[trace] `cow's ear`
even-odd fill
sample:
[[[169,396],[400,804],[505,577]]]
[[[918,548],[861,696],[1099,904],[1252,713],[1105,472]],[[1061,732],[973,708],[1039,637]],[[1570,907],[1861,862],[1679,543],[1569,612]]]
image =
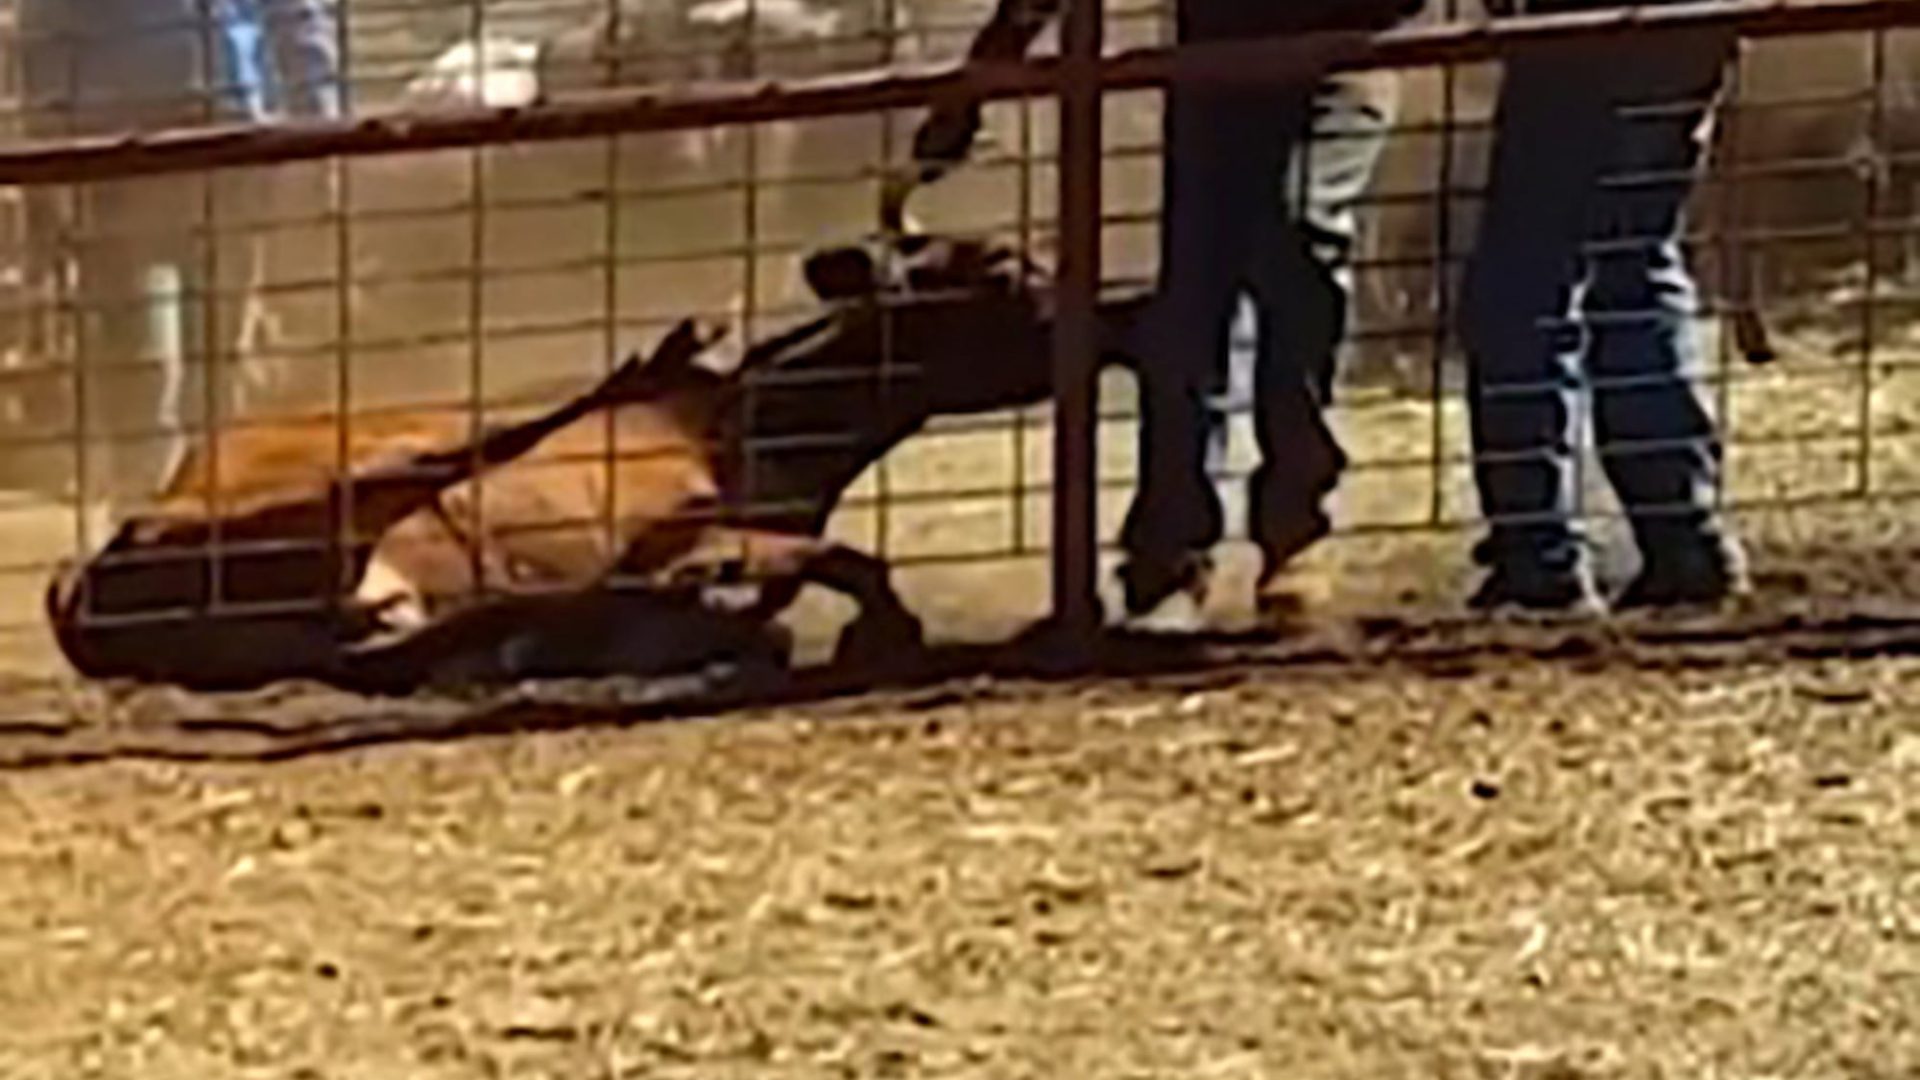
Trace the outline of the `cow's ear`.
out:
[[[697,358],[712,342],[697,320],[689,318],[677,323],[656,347],[646,365],[649,373],[656,378],[675,375],[690,369]]]
[[[731,331],[729,325],[724,321],[701,318],[691,320],[697,343],[697,352],[704,352],[714,347],[727,338]]]

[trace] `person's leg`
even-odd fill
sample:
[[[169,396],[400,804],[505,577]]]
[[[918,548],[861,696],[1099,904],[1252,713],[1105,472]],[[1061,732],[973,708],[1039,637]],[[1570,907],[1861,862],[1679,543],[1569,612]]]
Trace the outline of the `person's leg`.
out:
[[[1231,463],[1231,431],[1233,416],[1251,409],[1256,362],[1254,349],[1245,346],[1250,341],[1257,343],[1257,311],[1247,296],[1242,296],[1235,307],[1233,316],[1222,328],[1220,350],[1225,362],[1217,367],[1204,403],[1207,441],[1206,469],[1214,484],[1217,499],[1226,507],[1232,507],[1241,493],[1226,479]],[[1243,528],[1243,519],[1225,524],[1228,531]],[[1242,518],[1246,508],[1239,507]]]
[[[11,291],[0,348],[12,355],[0,359],[8,369],[8,379],[0,389],[0,414],[5,430],[0,436],[0,485],[55,494],[63,493],[72,481],[72,457],[64,436],[71,425],[70,398],[71,343],[64,326],[71,299],[66,293],[65,206],[60,188],[32,187],[22,190],[18,244],[20,270],[16,290]]]
[[[1312,142],[1299,148],[1290,161],[1284,196],[1304,231],[1313,258],[1327,280],[1325,318],[1307,327],[1315,332],[1304,338],[1299,351],[1310,383],[1321,401],[1331,401],[1336,375],[1336,352],[1346,329],[1353,284],[1351,261],[1358,247],[1358,206],[1370,188],[1390,131],[1399,113],[1400,74],[1391,70],[1339,73],[1322,82],[1314,98],[1311,126]]]
[[[270,170],[237,170],[212,178],[213,223],[195,280],[203,298],[196,311],[191,346],[203,360],[200,366],[199,426],[227,426],[243,416],[257,417],[285,398],[286,382],[269,373],[284,356],[275,354],[280,343],[272,338],[271,315],[277,297],[269,290],[264,265],[268,241],[275,238]]]
[[[91,253],[83,260],[80,277],[94,281],[83,289],[95,333],[85,362],[92,364],[87,406],[93,428],[107,436],[110,447],[101,460],[116,500],[147,498],[167,482],[189,441],[203,424],[209,293],[205,250],[195,227],[204,214],[203,178],[182,176],[145,178],[98,186],[88,237]]]
[[[1607,109],[1604,93],[1571,68],[1571,49],[1516,58],[1508,64],[1496,110],[1487,194],[1477,239],[1464,276],[1461,331],[1467,354],[1470,423],[1475,478],[1488,531],[1475,556],[1491,571],[1473,600],[1474,607],[1568,608],[1593,601],[1580,531],[1573,519],[1572,421],[1581,374],[1582,335],[1569,318],[1571,297],[1585,270],[1580,255],[1595,179],[1601,166]]]
[[[1334,489],[1347,460],[1323,414],[1333,394],[1338,348],[1346,333],[1351,285],[1350,259],[1356,243],[1356,206],[1367,190],[1393,119],[1398,87],[1392,72],[1333,75],[1317,88],[1312,105],[1311,139],[1296,147],[1286,175],[1282,204],[1290,214],[1257,278],[1261,320],[1254,402],[1261,461],[1249,481],[1249,530],[1264,555],[1258,599],[1270,611],[1298,606],[1303,600],[1281,577],[1290,560],[1328,531],[1330,521],[1322,502]]]
[[[311,409],[331,402],[337,382],[336,340],[347,287],[340,280],[336,231],[328,217],[332,210],[331,179],[326,162],[303,162],[234,173],[246,186],[236,194],[246,199],[256,227],[247,250],[228,253],[229,265],[246,267],[247,278],[233,310],[242,321],[229,336],[249,347],[241,377],[247,412]]]
[[[1271,188],[1306,121],[1305,90],[1295,87],[1257,88],[1177,85],[1167,93],[1160,279],[1157,295],[1133,342],[1140,364],[1139,488],[1122,528],[1121,542],[1129,557],[1121,573],[1131,613],[1150,612],[1175,591],[1203,589],[1207,570],[1206,551],[1222,536],[1222,508],[1206,472],[1208,446],[1207,397],[1218,385],[1224,334],[1253,253],[1280,214]],[[1235,28],[1237,12],[1220,12],[1221,0],[1185,0],[1180,11],[1182,41],[1216,38]]]
[[[1722,527],[1715,506],[1722,450],[1714,424],[1696,382],[1704,367],[1696,331],[1697,292],[1680,247],[1684,208],[1702,152],[1696,136],[1718,89],[1732,42],[1709,36],[1636,51],[1630,63],[1595,61],[1592,78],[1619,81],[1612,73],[1632,69],[1635,82],[1621,88],[1611,126],[1614,151],[1596,209],[1589,259],[1593,269],[1585,305],[1593,339],[1590,364],[1602,464],[1631,522],[1645,566],[1621,599],[1627,606],[1717,600],[1743,585],[1743,558]]]
[[[164,380],[159,413],[164,434],[151,444],[150,464],[159,483],[167,482],[190,447],[205,438],[208,431],[226,423],[234,411],[241,296],[250,267],[245,255],[246,235],[227,202],[226,177],[189,175],[156,179],[149,198],[173,204],[180,229],[154,229],[150,235],[148,293],[150,300],[150,349],[161,357]]]
[[[161,351],[152,334],[153,319],[147,281],[153,268],[151,239],[140,230],[153,227],[143,219],[141,200],[128,181],[93,184],[83,194],[83,217],[75,241],[76,288],[79,328],[74,392],[78,439],[87,457],[78,477],[83,501],[104,497],[117,504],[152,493],[155,476],[144,464],[159,426],[164,385]]]

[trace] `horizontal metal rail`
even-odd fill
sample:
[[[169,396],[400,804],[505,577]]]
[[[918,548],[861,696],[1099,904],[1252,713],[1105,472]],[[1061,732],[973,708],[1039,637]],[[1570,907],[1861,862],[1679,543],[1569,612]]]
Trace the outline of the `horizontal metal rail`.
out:
[[[1052,94],[1058,87],[1058,61],[1051,58],[975,70],[952,64],[788,81],[767,80],[584,94],[533,107],[390,114],[351,120],[208,126],[149,133],[26,142],[0,150],[0,184],[28,185],[79,182],[325,158],[376,155],[814,118],[913,107],[961,93],[1001,99]],[[1339,68],[1401,68],[1487,61],[1514,49],[1634,35],[1722,30],[1753,38],[1880,29],[1920,23],[1920,0],[1701,0],[1689,3],[1503,19],[1365,34],[1319,33],[1278,40],[1132,49],[1103,58],[1099,80],[1103,90],[1154,89],[1177,79],[1268,80],[1327,65]]]

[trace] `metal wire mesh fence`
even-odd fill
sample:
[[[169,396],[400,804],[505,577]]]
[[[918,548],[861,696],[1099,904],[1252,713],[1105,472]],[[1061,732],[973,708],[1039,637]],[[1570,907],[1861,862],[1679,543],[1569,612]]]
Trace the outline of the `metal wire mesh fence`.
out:
[[[65,672],[46,608],[55,565],[127,540],[125,521],[194,522],[212,565],[133,623],[342,611],[344,598],[403,598],[413,620],[495,599],[591,590],[624,573],[678,596],[650,575],[703,548],[666,520],[746,514],[791,525],[831,508],[828,535],[891,566],[910,607],[944,634],[997,634],[1044,612],[1056,479],[1046,285],[1023,307],[982,307],[983,282],[945,267],[867,323],[819,296],[807,256],[864,241],[926,100],[955,82],[923,67],[957,58],[988,9],[933,0],[623,4],[605,0],[348,0],[337,7],[185,3],[172,23],[147,4],[131,26],[63,24],[52,0],[11,0],[4,13],[13,136],[36,141],[0,156],[7,192],[4,351],[0,606],[5,668],[34,681]],[[1914,179],[1908,174],[1914,3],[1706,4],[1645,11],[1625,33],[1658,33],[1661,18],[1750,31],[1717,118],[1709,174],[1693,188],[1688,253],[1704,292],[1705,385],[1726,446],[1725,499],[1778,581],[1895,591],[1900,543],[1896,502],[1915,486],[1908,344]],[[1317,128],[1304,159],[1350,159],[1351,207],[1324,207],[1327,257],[1348,283],[1333,419],[1348,454],[1332,542],[1314,554],[1353,605],[1447,602],[1469,576],[1464,544],[1479,521],[1459,342],[1460,270],[1480,214],[1502,35],[1480,30],[1482,13],[1434,5],[1420,22],[1360,50],[1349,88],[1378,129]],[[383,557],[355,564],[338,534],[379,469],[436,453],[477,465],[476,436],[572,399],[690,316],[733,328],[709,361],[758,367],[729,387],[712,430],[667,407],[594,412],[528,458],[445,488],[382,526]],[[1098,207],[1102,297],[1117,304],[1152,282],[1160,211],[1160,85],[1172,71],[1163,6],[1109,4]],[[1061,116],[1044,95],[989,106],[987,149],[911,204],[919,226],[942,236],[990,239],[1046,266],[1061,258]],[[279,550],[234,524],[248,504],[299,487],[333,515],[306,537],[335,567],[305,596],[248,597],[246,545]],[[1095,469],[1058,469],[1068,489],[1099,488],[1099,538],[1112,539],[1136,472],[1132,381],[1112,369],[1101,378]],[[1766,313],[1779,359],[1750,365],[1720,315],[1747,307]],[[1571,41],[1624,32],[1604,13],[1518,23],[1517,35]],[[1220,464],[1222,490],[1236,503],[1253,450],[1243,417]],[[1578,514],[1617,531],[1620,518],[1589,466]],[[1234,410],[1246,411],[1250,326],[1235,328]],[[295,103],[338,89],[337,118],[301,120]],[[781,337],[829,312],[837,346]],[[1049,87],[1038,67],[993,90],[1006,98]],[[300,30],[337,59],[298,71]],[[621,634],[688,636],[625,614]],[[751,545],[731,531],[724,580]],[[1222,51],[1205,64],[1222,74],[1249,63]],[[802,607],[801,623],[836,621],[832,607]],[[864,597],[831,567],[812,579]]]

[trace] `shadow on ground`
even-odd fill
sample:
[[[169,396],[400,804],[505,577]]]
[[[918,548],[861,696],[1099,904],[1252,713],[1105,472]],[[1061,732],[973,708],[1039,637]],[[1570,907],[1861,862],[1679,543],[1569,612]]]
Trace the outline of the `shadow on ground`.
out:
[[[1471,619],[1437,611],[1358,616],[1284,636],[1252,631],[1174,636],[1110,632],[1073,657],[1032,635],[999,644],[934,646],[911,671],[886,679],[828,666],[800,668],[776,685],[739,686],[708,679],[610,680],[532,684],[482,696],[421,696],[402,699],[362,698],[311,685],[287,685],[244,695],[196,695],[160,688],[21,688],[16,697],[36,696],[38,707],[10,712],[28,718],[0,723],[0,769],[19,770],[125,759],[189,762],[270,762],[382,745],[731,716],[805,707],[810,718],[916,711],[971,701],[1030,697],[1102,683],[1145,681],[1171,688],[1219,686],[1251,677],[1375,668],[1384,676],[1459,677],[1544,662],[1580,669],[1713,667],[1807,659],[1920,653],[1920,602],[1803,598],[1790,581],[1772,582],[1743,610],[1705,615],[1620,618],[1576,623]]]

